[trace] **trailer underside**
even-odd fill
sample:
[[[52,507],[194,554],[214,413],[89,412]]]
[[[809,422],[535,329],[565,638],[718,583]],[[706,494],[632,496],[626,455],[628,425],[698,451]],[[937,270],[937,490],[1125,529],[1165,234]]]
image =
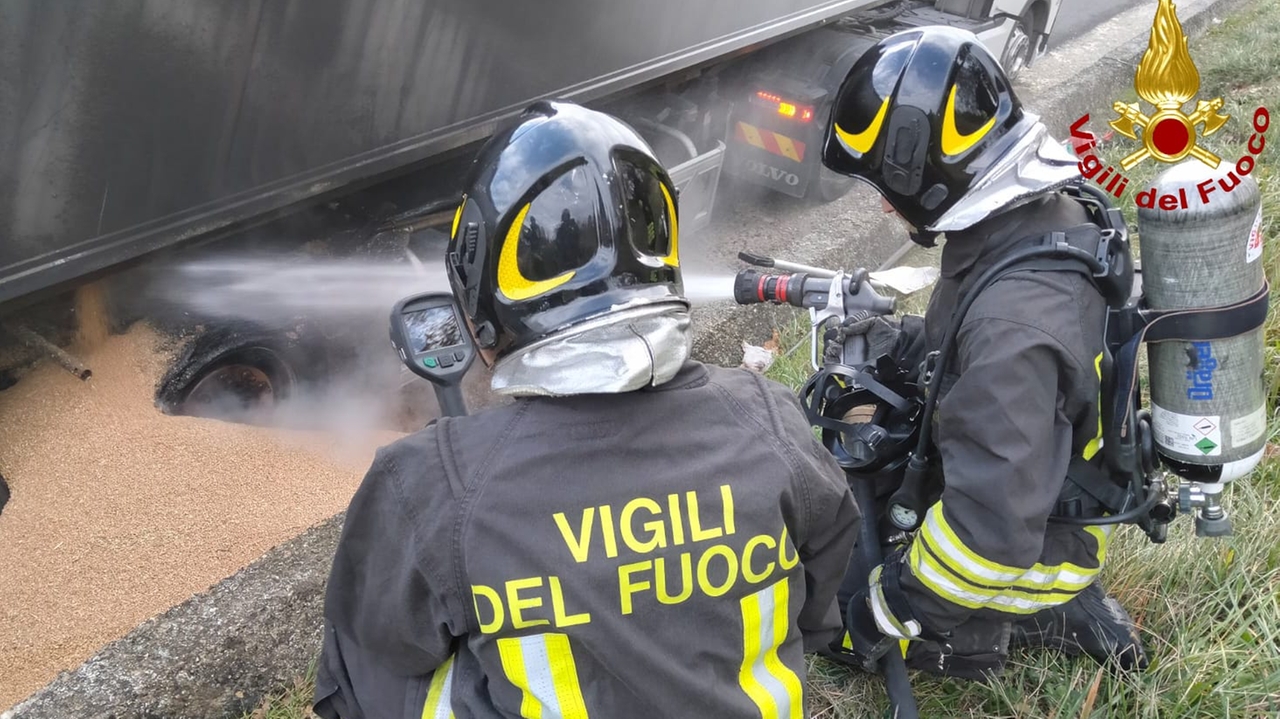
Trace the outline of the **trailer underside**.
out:
[[[0,115],[0,164],[9,174],[0,189],[0,304],[293,205],[324,198],[379,177],[442,158],[485,137],[535,99],[552,96],[590,103],[700,68],[885,0],[715,0],[693,4],[670,0],[625,4],[565,0],[533,12],[511,0],[442,0],[420,5],[305,0],[175,5],[157,0],[110,3],[21,1],[0,7],[0,106],[17,109]]]

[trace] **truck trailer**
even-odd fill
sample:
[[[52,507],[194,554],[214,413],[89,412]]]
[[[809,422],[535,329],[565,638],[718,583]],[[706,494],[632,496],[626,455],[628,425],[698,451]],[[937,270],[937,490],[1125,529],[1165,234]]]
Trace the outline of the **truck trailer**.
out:
[[[280,401],[296,383],[338,370],[340,363],[314,361],[317,355],[342,355],[342,337],[298,338],[298,327],[268,326],[165,310],[133,300],[184,257],[230,257],[243,252],[285,260],[315,252],[317,236],[334,256],[390,256],[438,266],[467,165],[483,141],[535,100],[555,97],[613,112],[649,139],[680,189],[681,227],[689,235],[710,222],[718,186],[728,176],[806,201],[829,202],[849,192],[852,182],[822,169],[819,148],[835,92],[848,69],[878,39],[905,28],[941,24],[973,30],[1014,76],[1044,52],[1061,0],[652,0],[625,3],[567,0],[532,5],[504,0],[437,0],[415,4],[386,0],[239,0],[211,3],[123,0],[115,2],[15,0],[0,9],[0,391],[38,362],[53,361],[86,377],[91,369],[66,349],[86,319],[86,297],[98,297],[111,330],[145,319],[183,342],[155,398],[164,412],[200,414],[226,394],[244,405]]]

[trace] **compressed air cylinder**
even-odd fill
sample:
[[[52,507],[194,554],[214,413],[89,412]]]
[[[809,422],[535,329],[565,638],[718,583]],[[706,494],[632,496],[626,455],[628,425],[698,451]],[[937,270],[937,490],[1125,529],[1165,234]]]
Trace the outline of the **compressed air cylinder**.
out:
[[[1223,161],[1216,170],[1197,159],[1190,159],[1165,171],[1137,201],[1142,284],[1146,305],[1155,310],[1210,308],[1239,302],[1254,296],[1263,286],[1260,191],[1252,175],[1240,176],[1233,164]],[[1156,448],[1167,468],[1184,478],[1196,482],[1228,482],[1248,474],[1259,462],[1264,451],[1267,420],[1265,406],[1263,329],[1226,339],[1203,342],[1170,341],[1147,344],[1150,394]]]

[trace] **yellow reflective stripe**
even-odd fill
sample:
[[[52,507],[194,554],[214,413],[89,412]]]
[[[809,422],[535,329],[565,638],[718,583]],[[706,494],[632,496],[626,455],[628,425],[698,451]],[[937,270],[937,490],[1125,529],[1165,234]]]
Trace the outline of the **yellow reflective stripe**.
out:
[[[739,673],[739,685],[760,711],[762,719],[803,719],[803,688],[797,675],[780,660],[776,651],[785,641],[790,628],[789,593],[788,580],[784,578],[773,585],[741,599],[743,625],[743,658]]]
[[[1097,544],[1097,548],[1095,552],[1095,555],[1099,568],[1104,564],[1108,548],[1110,536],[1114,527],[1113,525],[1103,525],[1099,526],[1085,526],[1085,531],[1093,536]]]
[[[789,581],[785,578],[775,584],[773,588],[774,594],[772,626],[773,630],[772,644],[765,655],[765,665],[769,673],[783,685],[788,699],[786,707],[789,711],[784,714],[780,711],[780,715],[795,719],[803,719],[803,687],[797,675],[780,660],[777,650],[786,640],[790,627],[789,596]]]
[[[890,99],[886,96],[876,116],[864,131],[854,134],[843,130],[838,124],[834,125],[835,132],[841,141],[850,149],[860,154],[866,154],[875,143],[886,115]]]
[[[995,126],[995,116],[975,132],[968,135],[961,134],[956,126],[955,109],[955,102],[957,86],[953,84],[944,113],[941,141],[943,152],[948,155],[957,155],[969,149],[980,140]]]
[[[798,153],[791,139],[780,134],[774,133],[774,137],[779,149],[784,156],[792,160],[799,162],[800,158]]]
[[[1006,613],[1025,615],[1063,604],[1073,597],[1075,593],[1032,594],[1015,589],[997,590],[975,588],[971,584],[958,582],[954,575],[943,568],[926,552],[922,552],[917,563],[912,566],[912,574],[932,592],[953,603],[969,609],[990,609]]]
[[[522,691],[521,716],[527,719],[589,719],[567,634],[550,633],[516,638],[502,638],[497,641],[501,662],[508,680]]]
[[[974,584],[958,574],[955,570],[924,549],[917,550],[913,547],[912,570],[927,569],[924,573],[932,577],[941,577],[947,580],[946,586],[954,588],[964,593],[967,598],[980,597],[992,602],[1002,598],[1019,599],[1045,606],[1054,606],[1066,602],[1087,585],[1087,580],[1084,585],[1074,589],[1063,589],[1052,592],[1033,592],[1023,588],[1012,586],[996,588]]]
[[[454,665],[454,657],[450,656],[441,666],[436,669],[430,682],[422,713],[420,719],[453,719],[454,715],[451,708],[451,687]]]
[[[679,267],[678,248],[678,237],[677,214],[676,208],[672,198],[664,183],[659,183],[663,194],[671,226],[670,247],[670,251],[668,255],[663,258],[663,262],[668,265],[674,267]]]
[[[497,641],[500,658],[504,672],[511,683],[522,691],[523,695],[520,711],[521,716],[527,719],[542,719],[542,705],[534,695],[530,688],[530,684],[525,668],[521,640],[517,638],[504,638]]]
[[[917,537],[917,544],[924,543],[941,559],[945,561],[947,572],[976,592],[997,588],[1055,591],[1075,593],[1087,587],[1097,575],[1104,559],[1107,533],[1100,528],[1089,528],[1099,542],[1096,567],[1083,567],[1067,562],[1056,565],[1036,564],[1024,571],[985,560],[963,544],[945,519],[941,503],[937,503],[927,512],[925,525]],[[913,558],[920,554],[913,546]]]
[[[1057,565],[1045,565],[1037,563],[1012,585],[1019,588],[1070,591],[1079,591],[1089,585],[1100,570],[1100,561],[1098,567],[1083,567],[1067,562]]]
[[[1101,363],[1104,356],[1100,352],[1095,359],[1095,369],[1099,382],[1098,418],[1097,435],[1089,441],[1082,453],[1083,460],[1090,460],[1095,456],[1102,446],[1103,433],[1101,409],[1102,409],[1101,384]]]
[[[761,641],[761,617],[756,595],[751,595],[741,600],[743,619],[743,639],[744,653],[739,672],[739,684],[743,690],[759,708],[763,719],[778,719],[777,709],[768,691],[755,677],[753,669],[762,652]]]
[[[882,580],[883,566],[877,566],[872,571],[869,578],[871,589],[868,598],[873,617],[881,632],[887,635],[901,639],[909,639],[918,637],[921,631],[921,627],[918,621],[913,620],[903,621],[897,617],[889,607],[883,591]]]
[[[524,277],[518,266],[517,257],[520,234],[530,205],[525,205],[513,221],[503,243],[499,258],[498,271],[498,286],[503,295],[512,300],[525,300],[547,292],[565,283],[574,276],[574,272],[570,271],[548,280],[534,281]]]
[[[973,609],[991,608],[1018,614],[1032,614],[1045,608],[1046,605],[1013,597],[1005,598],[992,598],[979,595],[957,586],[952,580],[937,571],[927,563],[923,563],[913,568],[913,573],[920,582],[937,595],[951,602],[966,608]]]
[[[1024,570],[995,563],[981,557],[964,545],[946,520],[942,508],[942,504],[938,501],[927,511],[924,525],[920,532],[930,540],[930,545],[977,583],[992,582],[1003,584],[1011,582],[1021,576]]]
[[[587,719],[588,715],[574,659],[567,634],[546,634],[545,638],[547,655],[549,660],[552,685],[555,689],[560,709],[559,716],[569,719]]]

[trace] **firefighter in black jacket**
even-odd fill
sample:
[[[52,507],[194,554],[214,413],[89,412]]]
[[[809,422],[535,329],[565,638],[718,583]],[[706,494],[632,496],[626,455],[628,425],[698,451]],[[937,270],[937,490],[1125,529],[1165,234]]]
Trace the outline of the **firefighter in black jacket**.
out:
[[[865,652],[899,645],[875,638],[908,639],[907,665],[943,675],[982,678],[1003,668],[1010,645],[1052,646],[1126,669],[1145,667],[1145,654],[1129,616],[1097,583],[1111,533],[1111,526],[1071,526],[1049,521],[1064,501],[1083,497],[1066,478],[1072,457],[1094,458],[1101,445],[1099,378],[1106,304],[1097,287],[1076,271],[1017,271],[986,287],[965,316],[940,390],[933,437],[941,465],[941,492],[910,541],[868,575],[850,576],[841,597],[854,601],[848,645]],[[900,361],[914,366],[940,345],[958,303],[974,280],[1019,242],[1090,222],[1083,206],[1060,190],[1080,177],[1075,158],[1052,140],[1037,117],[1024,111],[996,61],[973,34],[945,27],[895,33],[864,55],[846,78],[836,100],[822,160],[830,169],[871,183],[920,245],[931,246],[945,232],[940,278],[925,315],[923,333],[909,333],[920,324],[862,323],[880,345],[894,344]]]
[[[806,652],[824,648],[842,629],[836,597],[861,520],[842,471],[813,435],[792,392],[749,371],[708,366],[690,359],[689,307],[682,294],[675,187],[642,138],[615,118],[569,104],[538,103],[481,150],[454,223],[447,254],[448,275],[482,354],[493,369],[492,388],[515,402],[466,417],[444,418],[380,451],[351,503],[329,581],[315,711],[325,718],[478,717],[802,717]]]

